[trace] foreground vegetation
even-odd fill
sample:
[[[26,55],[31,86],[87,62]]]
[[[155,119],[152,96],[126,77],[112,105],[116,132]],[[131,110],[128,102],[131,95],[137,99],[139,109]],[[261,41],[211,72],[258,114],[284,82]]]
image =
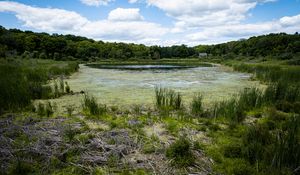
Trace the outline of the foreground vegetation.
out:
[[[161,47],[119,43],[106,43],[76,36],[26,32],[14,29],[0,28],[0,58],[0,88],[0,174],[200,174],[233,174],[237,175],[258,174],[300,174],[300,92],[299,35],[273,34],[218,45],[189,47],[183,46]],[[197,92],[189,103],[183,103],[184,97],[174,89],[159,87],[153,89],[154,106],[147,108],[137,104],[124,111],[117,106],[101,104],[91,95],[84,92],[73,92],[66,80],[67,76],[78,70],[78,63],[73,60],[96,61],[102,65],[160,64],[183,65],[189,66],[206,65],[210,62],[228,65],[237,71],[251,73],[254,79],[266,85],[266,89],[249,88],[237,93],[232,98],[205,106],[202,101],[206,92]],[[47,100],[73,94],[82,94],[82,107],[75,111],[74,106],[67,106],[64,115],[55,115],[56,105]],[[199,52],[209,53],[208,57],[200,59],[196,58]],[[37,99],[43,99],[43,102],[33,103]],[[126,60],[120,63],[119,59]]]
[[[266,65],[262,63],[258,64],[251,64],[236,62],[225,62],[236,70],[253,73],[253,79],[257,79],[269,86],[263,90],[252,88],[243,90],[230,99],[212,104],[210,107],[204,106],[202,100],[205,94],[197,93],[189,104],[184,105],[182,96],[174,90],[161,87],[153,89],[155,104],[151,109],[146,109],[139,105],[133,106],[127,111],[121,110],[116,106],[108,106],[104,104],[99,104],[94,97],[88,94],[82,94],[82,108],[80,113],[74,113],[72,106],[67,107],[65,116],[54,116],[55,107],[51,102],[41,103],[30,108],[30,103],[33,99],[46,98],[55,98],[61,95],[67,95],[66,83],[60,83],[61,75],[66,75],[77,70],[77,63],[56,62],[45,60],[2,60],[2,78],[3,96],[10,93],[16,98],[7,98],[2,103],[2,112],[15,112],[2,115],[1,119],[1,174],[155,174],[184,174],[200,172],[210,174],[220,173],[225,174],[299,174],[300,152],[300,115],[300,92],[298,75],[299,67]],[[44,95],[45,83],[52,79],[58,81],[51,86],[50,95]],[[36,84],[42,95],[33,95],[31,84]],[[22,83],[12,84],[10,76]],[[17,70],[8,76],[4,71]],[[16,97],[29,98],[23,101]],[[7,91],[14,87],[15,91]],[[16,114],[16,108],[21,110]],[[55,92],[61,93],[56,97]]]
[[[30,105],[32,100],[37,99],[44,99],[55,98],[65,93],[70,93],[70,88],[66,82],[64,82],[63,78],[68,75],[78,70],[78,63],[74,62],[57,62],[46,60],[26,60],[10,59],[6,60],[1,58],[0,63],[0,114],[6,111],[16,111],[24,108]],[[55,79],[53,87],[45,84],[49,82],[47,81]]]

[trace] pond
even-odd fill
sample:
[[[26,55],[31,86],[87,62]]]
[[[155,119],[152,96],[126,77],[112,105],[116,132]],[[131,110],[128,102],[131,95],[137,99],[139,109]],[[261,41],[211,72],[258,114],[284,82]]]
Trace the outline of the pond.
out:
[[[232,71],[230,68],[221,66],[205,67],[188,67],[164,65],[154,65],[112,66],[100,67],[94,66],[90,67],[85,65],[80,65],[80,68],[78,72],[69,77],[68,82],[72,90],[75,92],[85,91],[97,98],[98,102],[109,105],[116,105],[120,107],[129,107],[136,104],[141,104],[147,106],[153,106],[154,102],[154,90],[156,86],[159,86],[169,88],[181,93],[185,104],[189,104],[190,101],[195,93],[202,93],[204,97],[204,103],[207,105],[214,101],[219,101],[227,99],[237,93],[241,90],[247,87],[262,86],[257,82],[249,80],[251,76],[250,74],[240,73]],[[76,94],[78,95],[69,95],[53,100],[60,107],[65,107],[70,104],[79,107],[82,100],[82,95]]]

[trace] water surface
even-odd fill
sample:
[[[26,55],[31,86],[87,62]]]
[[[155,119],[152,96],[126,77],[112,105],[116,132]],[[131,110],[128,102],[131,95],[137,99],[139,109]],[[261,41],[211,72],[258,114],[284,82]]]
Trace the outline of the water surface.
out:
[[[218,101],[226,99],[247,87],[259,86],[258,82],[248,81],[251,75],[249,74],[234,72],[227,68],[221,66],[213,67],[186,67],[168,66],[164,65],[158,66],[149,65],[143,66],[122,66],[106,68],[94,68],[83,65],[80,65],[79,71],[71,76],[69,80],[67,80],[72,90],[76,92],[83,90],[95,96],[99,102],[104,103],[109,105],[128,106],[135,104],[153,105],[154,99],[154,90],[155,86],[160,86],[170,88],[182,94],[186,105],[192,98],[193,94],[200,92],[204,95],[204,103],[209,104],[213,101]],[[63,97],[59,100],[66,101],[77,101],[73,98],[79,98],[79,96],[77,95],[72,97]]]

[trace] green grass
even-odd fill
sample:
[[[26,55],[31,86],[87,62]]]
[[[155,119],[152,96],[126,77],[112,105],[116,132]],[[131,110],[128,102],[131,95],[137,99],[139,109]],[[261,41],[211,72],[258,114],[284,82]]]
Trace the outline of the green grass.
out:
[[[52,97],[50,87],[45,85],[50,78],[54,78],[60,75],[68,75],[78,69],[78,64],[73,62],[69,62],[59,63],[54,61],[40,60],[21,60],[13,59],[5,60],[1,59],[0,62],[0,114],[6,111],[12,111],[23,109],[31,103],[31,100],[37,99],[48,98]],[[58,69],[54,72],[53,69]]]
[[[106,105],[104,105],[98,104],[98,103],[94,97],[92,96],[90,96],[86,94],[84,96],[83,103],[82,105],[84,110],[88,111],[89,113],[90,114],[94,116],[100,116],[104,115],[107,111],[107,109]]]
[[[203,101],[203,95],[198,93],[199,94],[195,94],[190,105],[191,110],[191,114],[196,117],[202,117],[204,113],[204,109],[202,99]]]
[[[172,165],[179,167],[187,167],[193,165],[195,161],[195,157],[192,152],[192,146],[189,140],[186,139],[182,137],[168,147],[166,151],[166,157],[171,160]]]
[[[298,66],[290,66],[284,65],[286,66],[270,64],[272,65],[264,64],[254,64],[236,63],[232,63],[234,64],[230,64],[236,71],[252,73],[257,79],[262,81],[269,82],[275,82],[285,80],[283,81],[294,82],[299,82],[300,80],[299,73],[300,75],[300,67]]]
[[[183,107],[182,98],[181,94],[174,91],[170,89],[159,87],[155,87],[155,98],[156,106],[158,109],[173,110],[178,110],[182,108]]]

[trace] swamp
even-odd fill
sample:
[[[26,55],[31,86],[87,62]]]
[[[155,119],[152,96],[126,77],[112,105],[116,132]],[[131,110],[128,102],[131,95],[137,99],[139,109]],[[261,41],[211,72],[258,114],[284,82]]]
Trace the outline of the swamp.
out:
[[[299,65],[300,55],[298,48],[290,46],[300,41],[299,34],[273,34],[237,41],[233,47],[231,42],[221,44],[190,47],[185,46],[159,47],[120,43],[104,43],[81,37],[29,32],[0,28],[0,66],[0,174],[16,175],[14,174],[93,175],[120,174],[127,175],[164,174],[231,175],[265,175],[269,174],[280,175],[295,175],[300,173],[300,69]],[[274,50],[257,48],[253,42],[260,41],[279,42],[270,46]],[[27,48],[28,42],[20,42],[30,36],[44,39],[36,42],[35,48]],[[131,55],[117,58],[112,56],[120,46],[124,56],[131,50]],[[199,58],[198,53],[204,49],[209,54],[204,58]],[[84,53],[80,46],[84,42],[89,46],[98,46],[93,49],[85,47]],[[52,47],[43,47],[54,41],[58,42]],[[180,48],[189,50],[188,54],[184,52],[179,52]],[[110,53],[104,52],[106,47],[110,47]],[[60,42],[67,45],[56,47]],[[280,48],[284,55],[277,53]],[[239,50],[243,46],[247,51]],[[19,44],[12,46],[12,41]],[[171,58],[166,55],[174,53]],[[224,52],[219,53],[221,47]]]

